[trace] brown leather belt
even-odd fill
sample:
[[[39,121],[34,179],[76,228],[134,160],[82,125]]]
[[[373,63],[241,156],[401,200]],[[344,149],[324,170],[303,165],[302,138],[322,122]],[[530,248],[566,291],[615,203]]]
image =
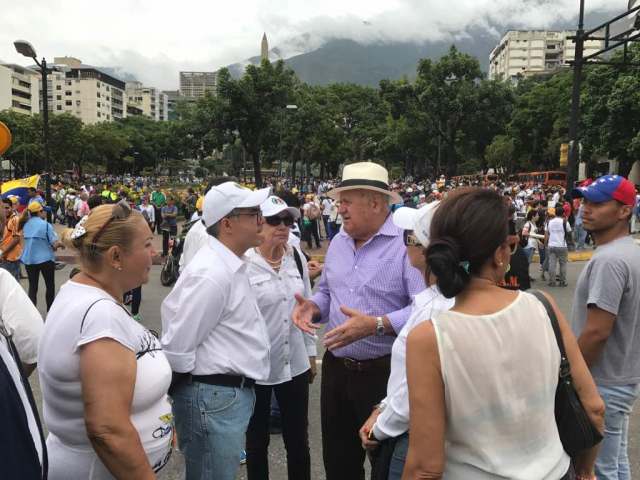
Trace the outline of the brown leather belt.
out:
[[[361,360],[357,360],[349,358],[342,358],[333,356],[348,370],[359,372],[363,372],[378,368],[385,367],[389,367],[390,363],[391,355],[387,355],[373,359]]]

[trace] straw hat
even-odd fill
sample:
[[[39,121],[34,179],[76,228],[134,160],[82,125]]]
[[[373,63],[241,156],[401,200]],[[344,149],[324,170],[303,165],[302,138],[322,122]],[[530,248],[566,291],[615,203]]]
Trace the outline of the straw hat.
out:
[[[402,199],[399,194],[390,190],[389,185],[388,171],[381,165],[371,162],[359,162],[347,165],[343,168],[342,180],[339,186],[329,191],[327,195],[332,198],[338,200],[341,192],[349,190],[360,189],[370,190],[387,195],[389,198],[389,204],[402,203]]]

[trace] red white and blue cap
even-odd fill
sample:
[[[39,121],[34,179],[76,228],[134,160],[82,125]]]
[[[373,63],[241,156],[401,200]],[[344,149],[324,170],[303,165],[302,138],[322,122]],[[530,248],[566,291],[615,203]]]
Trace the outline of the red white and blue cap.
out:
[[[636,198],[635,187],[633,183],[624,177],[617,175],[605,175],[597,179],[587,186],[583,186],[578,188],[573,191],[574,196],[583,197],[589,201],[595,203],[602,203],[612,200],[616,200],[625,205],[635,206]]]

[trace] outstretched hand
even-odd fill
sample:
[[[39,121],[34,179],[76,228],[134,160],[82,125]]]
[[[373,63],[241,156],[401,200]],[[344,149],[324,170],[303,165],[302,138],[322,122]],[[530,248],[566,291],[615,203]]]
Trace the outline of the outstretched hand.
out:
[[[315,334],[316,330],[321,327],[313,322],[313,318],[320,315],[320,311],[317,305],[311,301],[306,299],[299,294],[295,294],[296,304],[293,310],[292,319],[295,325],[301,330],[310,334]]]

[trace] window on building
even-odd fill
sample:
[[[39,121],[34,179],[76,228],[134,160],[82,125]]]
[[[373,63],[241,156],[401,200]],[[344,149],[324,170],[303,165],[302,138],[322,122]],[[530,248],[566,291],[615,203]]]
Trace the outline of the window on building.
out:
[[[62,106],[61,105],[57,105],[56,108],[58,110],[62,110]]]
[[[80,106],[81,105],[81,101],[80,100],[76,100],[76,106]]]
[[[56,101],[57,99],[58,101],[62,100],[62,96],[61,95],[57,95],[56,97]]]
[[[100,84],[99,80],[98,82],[96,82],[97,87],[99,88],[101,84]]]
[[[101,96],[100,92],[97,92],[97,97],[100,98]]]
[[[72,92],[70,91],[65,91],[65,96],[71,96],[72,94]]]
[[[101,107],[101,103],[99,102],[97,102],[97,107],[100,108]]]
[[[110,91],[110,88],[107,84],[106,89],[106,91]]]
[[[66,85],[70,86],[71,84],[72,86],[72,81],[66,81]]]
[[[57,85],[56,88],[56,90],[61,90],[61,85]]]
[[[97,117],[101,117],[101,113],[99,112],[97,112]]]
[[[71,100],[67,100],[66,102],[65,100],[65,105],[68,106],[72,106],[72,102],[73,103]]]

